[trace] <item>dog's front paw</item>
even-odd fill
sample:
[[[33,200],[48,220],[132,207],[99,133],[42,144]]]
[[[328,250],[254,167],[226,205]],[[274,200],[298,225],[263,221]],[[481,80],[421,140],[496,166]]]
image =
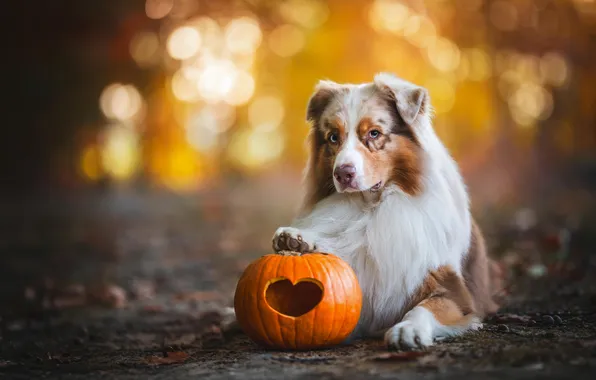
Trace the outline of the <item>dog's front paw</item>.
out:
[[[272,241],[273,248],[275,252],[286,251],[292,251],[302,253],[312,252],[316,249],[316,245],[298,229],[291,227],[281,227],[277,229]]]
[[[405,320],[397,324],[388,330],[385,334],[385,343],[389,349],[404,350],[408,350],[425,349],[433,344],[432,327],[419,324],[409,320]]]

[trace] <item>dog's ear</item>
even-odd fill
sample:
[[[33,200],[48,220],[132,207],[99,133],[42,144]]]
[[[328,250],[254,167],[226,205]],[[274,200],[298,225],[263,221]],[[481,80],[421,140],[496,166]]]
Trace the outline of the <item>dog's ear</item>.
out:
[[[382,73],[375,76],[374,83],[378,89],[395,101],[396,107],[400,116],[406,123],[410,125],[417,119],[419,115],[425,115],[429,110],[429,96],[427,90],[389,74]]]
[[[415,88],[405,88],[395,93],[396,103],[400,115],[407,124],[412,124],[420,114],[424,114],[426,110],[425,104],[428,96],[427,92],[424,88],[419,87]]]
[[[306,120],[313,123],[318,121],[325,109],[331,101],[341,90],[341,85],[331,81],[321,81],[315,86],[315,91],[308,102]]]

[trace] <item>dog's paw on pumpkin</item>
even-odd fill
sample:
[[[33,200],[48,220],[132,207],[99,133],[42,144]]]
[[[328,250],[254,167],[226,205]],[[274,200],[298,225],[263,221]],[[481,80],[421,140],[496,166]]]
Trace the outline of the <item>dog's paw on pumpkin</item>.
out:
[[[272,245],[275,252],[294,251],[294,252],[305,253],[316,250],[316,245],[307,239],[298,229],[291,227],[281,227],[277,229],[272,241]]]

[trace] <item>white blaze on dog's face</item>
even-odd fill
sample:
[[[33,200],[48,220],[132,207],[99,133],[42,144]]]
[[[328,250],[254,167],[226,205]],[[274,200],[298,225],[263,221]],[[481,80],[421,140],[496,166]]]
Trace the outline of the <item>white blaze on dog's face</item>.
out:
[[[313,196],[321,199],[334,191],[343,192],[379,191],[388,184],[397,184],[406,194],[415,195],[421,191],[421,147],[415,131],[417,119],[427,116],[429,105],[426,90],[387,74],[380,74],[375,77],[374,83],[359,85],[343,85],[326,81],[319,83],[316,90],[309,103],[307,118],[312,122],[310,167],[307,175],[311,176],[310,180]]]

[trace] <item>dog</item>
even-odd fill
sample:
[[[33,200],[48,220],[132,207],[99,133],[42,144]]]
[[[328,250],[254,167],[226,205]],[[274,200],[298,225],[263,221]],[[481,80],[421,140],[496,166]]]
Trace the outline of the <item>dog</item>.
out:
[[[496,282],[491,277],[491,261],[487,255],[483,235],[471,215],[468,193],[458,167],[433,129],[431,101],[427,90],[388,73],[375,75],[373,82],[362,84],[340,84],[330,81],[320,81],[308,103],[307,118],[311,126],[308,140],[309,156],[304,175],[305,197],[299,213],[291,226],[278,228],[273,237],[273,249],[277,252],[289,250],[304,253],[317,251],[335,254],[347,262],[354,269],[363,292],[363,305],[359,323],[351,338],[383,336],[389,349],[423,349],[432,345],[436,338],[454,336],[480,328],[484,317],[497,311],[498,307],[493,298]]]

